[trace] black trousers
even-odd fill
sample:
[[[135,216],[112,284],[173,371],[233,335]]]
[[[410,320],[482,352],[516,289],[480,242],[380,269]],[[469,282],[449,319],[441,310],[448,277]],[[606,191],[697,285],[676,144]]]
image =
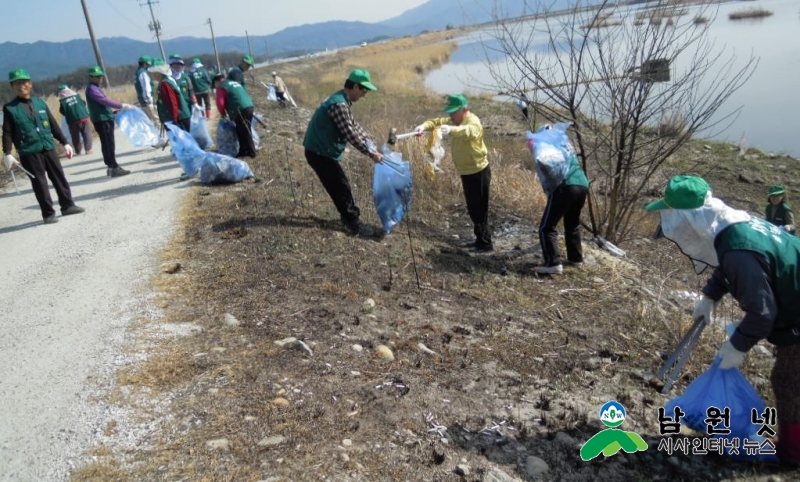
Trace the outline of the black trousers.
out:
[[[209,92],[202,93],[194,93],[197,100],[197,104],[202,107],[205,111],[211,111],[211,105],[209,102]]]
[[[491,230],[488,220],[489,200],[491,177],[491,171],[489,165],[483,170],[474,174],[461,176],[462,184],[468,212],[474,226],[474,232],[476,239],[476,247],[492,247]]]
[[[306,149],[305,156],[308,163],[315,172],[332,200],[340,215],[342,222],[349,226],[357,226],[359,222],[360,212],[359,208],[356,206],[349,181],[340,163],[334,159],[322,156]]]
[[[75,154],[80,154],[82,147],[82,143],[85,148],[86,153],[92,150],[92,137],[89,126],[89,121],[84,122],[79,122],[73,123],[68,126]]]
[[[93,122],[94,127],[98,135],[100,141],[104,164],[109,168],[119,167],[115,157],[114,121],[99,121],[97,122]]]
[[[42,217],[46,218],[55,214],[47,179],[49,178],[55,189],[58,197],[60,207],[62,211],[74,205],[70,188],[55,150],[51,149],[40,153],[21,155],[20,160],[21,166],[34,175],[36,179],[30,179],[34,193],[41,210]]]
[[[254,142],[251,131],[251,125],[253,117],[254,108],[250,107],[242,110],[233,118],[235,124],[237,136],[239,144],[239,151],[235,157],[249,157],[254,158],[256,155],[256,151]]]
[[[556,228],[559,221],[563,218],[564,226],[564,234],[568,260],[572,262],[582,262],[583,258],[580,231],[580,214],[586,200],[588,189],[583,186],[561,184],[549,197],[545,210],[539,226],[539,235],[545,266],[551,266],[563,263],[562,256],[557,241],[557,233]]]

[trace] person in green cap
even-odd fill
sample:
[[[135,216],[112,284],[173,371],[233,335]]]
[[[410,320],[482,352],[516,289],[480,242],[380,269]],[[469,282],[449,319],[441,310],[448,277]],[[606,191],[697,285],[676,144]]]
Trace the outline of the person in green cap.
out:
[[[223,76],[219,74],[214,77],[212,85],[216,88],[215,97],[218,110],[222,118],[230,118],[235,124],[239,148],[238,153],[234,156],[238,158],[245,157],[256,158],[256,149],[251,129],[254,112],[254,104],[244,87],[237,82],[229,79],[223,81]]]
[[[157,85],[157,104],[156,104],[158,116],[161,123],[172,122],[186,132],[190,132],[191,124],[191,113],[189,105],[183,96],[180,88],[176,81],[171,76],[171,68],[165,65],[151,66],[148,71],[153,77]]]
[[[92,153],[92,136],[89,125],[89,113],[85,103],[79,94],[69,88],[65,83],[58,87],[57,95],[59,99],[59,112],[65,117],[69,130],[76,156],[81,154],[82,143],[86,154]]]
[[[775,185],[769,189],[768,200],[768,205],[766,206],[765,215],[766,220],[777,226],[781,227],[788,232],[794,234],[795,232],[795,221],[793,212],[791,208],[786,202],[786,192],[783,186],[779,185]]]
[[[209,97],[211,79],[207,70],[203,65],[199,58],[192,59],[191,70],[189,75],[197,102],[197,105],[203,108],[207,119],[210,119],[211,114],[210,95]]]
[[[154,63],[151,57],[144,55],[138,59],[138,67],[135,74],[133,82],[135,87],[139,104],[142,109],[154,124],[156,120],[154,112],[154,103],[153,92],[154,84],[147,70]]]
[[[722,344],[718,352],[719,369],[725,370],[740,366],[747,352],[763,338],[775,345],[775,362],[771,376],[779,424],[777,454],[783,463],[800,464],[800,303],[796,302],[800,295],[800,239],[758,217],[730,207],[712,195],[711,189],[705,180],[696,176],[681,175],[670,179],[663,198],[647,205],[644,209],[660,213],[659,233],[677,244],[681,251],[692,260],[698,275],[709,266],[715,269],[703,289],[703,297],[696,306],[692,316],[696,321],[702,318],[712,324],[715,307],[725,294],[730,294],[744,311],[744,316],[729,339]]]
[[[350,73],[344,84],[344,88],[324,99],[313,114],[307,128],[303,143],[307,162],[317,175],[333,202],[347,231],[352,234],[363,237],[373,237],[376,230],[360,222],[360,211],[354,200],[349,181],[341,165],[344,150],[348,142],[374,162],[381,163],[383,158],[382,154],[376,151],[371,136],[354,120],[351,110],[351,105],[364,97],[368,92],[378,90],[371,82],[369,71],[354,68]]]
[[[254,60],[250,55],[245,55],[242,59],[238,65],[230,69],[227,76],[227,80],[232,80],[244,86],[246,85],[244,73],[245,72],[250,69],[254,66]]]
[[[171,71],[170,75],[175,81],[179,87],[181,94],[186,102],[190,107],[196,104],[196,98],[194,94],[192,82],[189,76],[185,71],[185,63],[179,54],[172,54],[169,58],[169,66]]]
[[[114,135],[115,121],[114,110],[125,109],[133,109],[132,105],[118,102],[107,97],[102,87],[105,74],[101,66],[93,66],[87,70],[88,80],[85,93],[91,120],[100,140],[103,159],[106,166],[106,175],[110,177],[118,177],[130,174],[130,171],[123,169],[117,162],[115,155],[115,139]]]
[[[448,96],[447,103],[443,111],[450,117],[431,118],[413,130],[420,135],[424,132],[438,128],[443,137],[450,137],[452,141],[452,158],[461,179],[468,212],[474,227],[475,242],[470,244],[478,252],[493,252],[492,233],[488,218],[490,193],[491,175],[484,138],[484,131],[480,119],[469,110],[467,98],[460,94]]]
[[[28,72],[23,69],[15,69],[9,73],[8,78],[16,98],[3,106],[2,145],[4,166],[9,171],[19,165],[34,176],[29,176],[45,225],[58,222],[49,190],[48,177],[56,191],[63,216],[83,213],[85,209],[76,205],[72,198],[71,190],[56,152],[54,140],[58,140],[63,146],[69,159],[75,153],[57,124],[44,99],[31,97],[33,82]],[[11,154],[13,145],[19,156],[19,161]]]

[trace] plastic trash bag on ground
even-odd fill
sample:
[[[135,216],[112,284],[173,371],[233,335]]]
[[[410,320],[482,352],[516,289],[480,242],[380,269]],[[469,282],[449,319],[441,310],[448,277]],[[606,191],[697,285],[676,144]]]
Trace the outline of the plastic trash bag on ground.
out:
[[[411,203],[413,188],[410,163],[402,160],[402,153],[392,151],[384,144],[383,149],[383,164],[374,163],[373,195],[376,208],[384,230],[388,234],[404,217]]]
[[[253,177],[254,175],[247,162],[227,156],[211,152],[206,152],[200,168],[200,181],[206,184],[233,183],[240,182],[246,179]]]
[[[709,410],[713,407],[722,412],[727,407],[731,413],[728,426],[730,434],[716,434],[712,436],[731,440],[738,439],[739,443],[738,455],[729,448],[725,448],[725,455],[738,460],[763,461],[778,461],[775,455],[758,453],[753,455],[747,454],[743,448],[744,440],[761,444],[765,439],[757,433],[760,426],[753,423],[751,418],[753,408],[761,416],[766,406],[755,389],[738,369],[721,370],[719,366],[720,361],[718,357],[711,366],[688,386],[682,395],[668,401],[665,405],[665,416],[674,418],[676,406],[685,414],[679,422],[698,432],[707,433]],[[717,429],[725,428],[724,421],[714,425],[710,425]]]
[[[205,150],[214,146],[213,140],[208,130],[205,114],[203,109],[197,106],[193,106],[192,111],[190,128],[190,132],[197,142],[200,148]]]
[[[201,149],[192,135],[171,122],[165,123],[169,140],[172,147],[172,153],[176,157],[184,172],[189,178],[194,177],[198,172],[205,158],[206,152]]]
[[[435,175],[436,172],[444,172],[439,165],[441,160],[445,154],[445,150],[442,144],[442,137],[439,127],[434,128],[429,137],[424,152],[424,159],[428,162],[428,166],[426,166],[425,173],[427,177],[432,179]]]
[[[274,86],[275,85],[269,85],[268,88],[269,90],[267,99],[276,103],[278,100]]]
[[[564,180],[569,170],[573,158],[576,154],[567,134],[566,131],[571,123],[558,123],[553,126],[546,125],[539,128],[536,133],[527,132],[528,143],[531,148],[532,156],[527,167],[536,173],[547,196],[551,195]]]
[[[223,119],[219,121],[217,128],[217,144],[219,153],[228,156],[235,156],[239,150],[238,138],[236,134],[236,128],[234,122],[228,119]]]
[[[256,130],[256,126],[259,121],[263,121],[263,117],[259,114],[254,114],[251,123],[251,133],[256,150],[260,147],[260,137]]]
[[[149,147],[159,143],[159,131],[146,114],[139,108],[134,106],[133,108],[119,110],[115,118],[116,124],[134,147]]]

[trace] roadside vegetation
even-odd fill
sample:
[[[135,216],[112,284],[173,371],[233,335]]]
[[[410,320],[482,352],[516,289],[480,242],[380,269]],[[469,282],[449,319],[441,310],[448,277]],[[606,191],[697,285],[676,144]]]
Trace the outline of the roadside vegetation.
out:
[[[730,20],[738,20],[754,18],[760,18],[767,17],[773,15],[773,12],[762,8],[751,8],[731,13],[730,12],[729,17]]]

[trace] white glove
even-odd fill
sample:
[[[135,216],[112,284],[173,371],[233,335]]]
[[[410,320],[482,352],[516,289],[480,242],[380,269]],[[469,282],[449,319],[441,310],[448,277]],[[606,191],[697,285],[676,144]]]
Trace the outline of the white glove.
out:
[[[443,125],[439,127],[439,130],[442,136],[443,137],[444,137],[448,136],[451,132],[451,126],[447,125]]]
[[[738,350],[732,345],[730,341],[727,341],[722,344],[717,354],[721,359],[719,367],[720,369],[725,370],[733,368],[737,368],[742,364],[745,354],[745,353]]]
[[[10,154],[6,154],[3,159],[3,163],[6,169],[10,171],[15,165],[19,165],[19,163],[16,158],[15,158]]]
[[[134,108],[134,106],[130,104],[123,103],[122,105],[122,109],[125,110],[129,110]]]
[[[705,317],[707,326],[713,325],[714,313],[716,306],[718,302],[715,302],[710,298],[704,295],[701,300],[697,302],[692,315],[694,321],[698,321],[701,317]]]
[[[66,153],[67,159],[71,159],[74,155],[74,150],[70,144],[65,144],[64,147]]]
[[[413,132],[418,136],[422,136],[425,131],[424,125],[417,125],[419,126],[415,127]]]

